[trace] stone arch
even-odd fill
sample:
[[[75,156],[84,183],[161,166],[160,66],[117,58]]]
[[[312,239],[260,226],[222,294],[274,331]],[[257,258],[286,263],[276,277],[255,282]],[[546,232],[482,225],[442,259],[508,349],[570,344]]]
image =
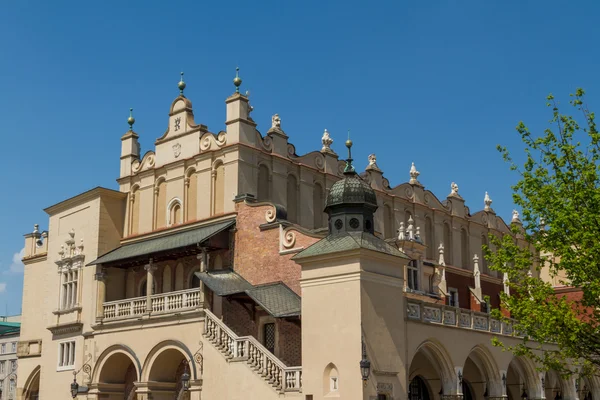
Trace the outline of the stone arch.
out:
[[[170,292],[173,290],[172,283],[172,270],[170,266],[169,265],[165,265],[163,269],[163,274],[162,272],[163,277],[162,282],[162,293],[165,293]]]
[[[156,179],[154,186],[154,228],[162,228],[166,226],[167,222],[167,214],[166,191],[166,180],[164,176],[160,176],[160,177]]]
[[[167,226],[170,226],[180,224],[183,222],[183,205],[181,199],[177,197],[171,199],[167,205],[166,210],[166,216]]]
[[[175,269],[175,281],[174,288],[175,286],[175,291],[182,290],[184,289],[187,281],[184,281],[184,268],[182,262],[178,263]]]
[[[141,362],[130,347],[121,344],[117,344],[109,347],[102,352],[95,364],[92,374],[92,383],[99,383],[104,382],[107,380],[114,380],[114,376],[117,376],[120,372],[125,377],[126,370],[129,365],[128,360],[133,364],[136,372],[136,378],[138,381],[142,370]],[[113,382],[105,382],[109,384]]]
[[[507,367],[506,376],[506,391],[511,393],[511,398],[520,399],[524,389],[527,393],[529,398],[536,398],[538,395],[538,384],[539,380],[537,371],[533,362],[526,358],[519,356],[514,356]]]
[[[334,363],[329,363],[325,368],[323,374],[323,395],[330,397],[339,397],[339,371]]]
[[[434,383],[438,382],[436,387],[430,387],[431,392],[434,393],[441,391],[446,395],[455,393],[456,388],[455,381],[454,364],[449,354],[442,344],[432,337],[422,342],[416,349],[411,361],[409,368],[409,382],[415,377],[420,376]],[[431,375],[436,375],[438,380],[434,381]]]
[[[257,200],[262,202],[266,201],[270,201],[271,197],[271,172],[269,167],[266,162],[261,162],[258,164],[257,187]]]
[[[40,377],[41,367],[39,365],[35,367],[26,380],[23,386],[23,393],[22,398],[26,400],[34,400],[38,399],[39,391]]]
[[[224,212],[225,202],[225,172],[224,163],[222,159],[216,159],[212,165],[212,207],[213,215],[220,214]]]
[[[427,215],[425,218],[425,243],[427,247],[426,252],[426,257],[431,260],[435,260],[435,243],[433,231],[433,226],[431,217]]]
[[[470,384],[470,389],[476,398],[483,398],[486,391],[490,397],[502,397],[502,389],[500,381],[500,372],[497,364],[489,349],[484,345],[480,344],[473,347],[470,351],[463,364],[463,373],[464,379]]]
[[[156,380],[160,381],[169,380],[169,376],[176,370],[182,359],[187,361],[191,377],[194,380],[198,379],[198,376],[195,363],[193,361],[193,355],[184,343],[174,340],[166,340],[156,345],[149,353],[143,365],[141,379],[146,382],[152,380]]]
[[[291,222],[298,223],[298,192],[298,188],[299,180],[295,173],[289,172],[287,176],[286,191],[286,201],[287,219]]]
[[[314,182],[313,187],[313,209],[314,219],[313,223],[315,229],[323,227],[324,223],[324,212],[323,214],[325,200],[324,196],[324,192],[322,184],[318,182]]]
[[[134,184],[131,189],[129,194],[130,198],[130,206],[129,229],[129,235],[136,235],[139,231],[140,196],[139,193],[140,186],[138,184]]]
[[[390,238],[394,237],[395,229],[395,222],[393,213],[392,208],[389,203],[384,203],[383,211],[384,219],[384,238]]]
[[[184,222],[192,221],[197,219],[197,191],[198,181],[195,167],[192,166],[187,168],[184,175],[185,189],[184,199],[185,211],[183,217]]]

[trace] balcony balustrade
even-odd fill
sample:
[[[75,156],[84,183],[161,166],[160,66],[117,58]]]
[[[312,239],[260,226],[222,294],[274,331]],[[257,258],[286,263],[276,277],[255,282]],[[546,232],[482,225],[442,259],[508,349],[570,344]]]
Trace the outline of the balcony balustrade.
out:
[[[200,288],[193,288],[191,289],[183,290],[152,295],[150,298],[151,304],[151,315],[159,315],[195,309],[201,307],[201,301]],[[146,314],[147,304],[147,297],[139,297],[107,302],[103,302],[104,320],[112,320],[132,318],[141,316]]]
[[[429,303],[407,298],[407,315],[409,320],[414,320],[423,322],[456,327],[458,328],[489,332],[496,334],[514,335],[512,323],[508,323],[492,318],[489,314],[485,313],[468,310],[441,304]]]

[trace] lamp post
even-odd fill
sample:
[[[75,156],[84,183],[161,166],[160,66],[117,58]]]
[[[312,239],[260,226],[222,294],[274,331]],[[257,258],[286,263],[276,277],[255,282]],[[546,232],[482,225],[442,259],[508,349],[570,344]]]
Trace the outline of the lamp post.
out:
[[[73,381],[70,386],[70,390],[72,398],[74,399],[77,397],[79,390],[79,386],[76,380],[76,373],[74,373],[74,376]]]
[[[190,386],[190,375],[188,371],[188,367],[186,364],[184,372],[181,377],[182,385],[182,387],[184,391],[188,391]]]
[[[523,388],[522,392],[521,397],[522,400],[527,400],[528,398],[527,392],[526,391],[525,386],[523,383]]]

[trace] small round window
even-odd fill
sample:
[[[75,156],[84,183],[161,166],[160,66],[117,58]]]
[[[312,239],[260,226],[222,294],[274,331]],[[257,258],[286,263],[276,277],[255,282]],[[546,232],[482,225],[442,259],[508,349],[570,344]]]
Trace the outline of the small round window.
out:
[[[343,223],[341,219],[337,219],[334,224],[336,229],[341,230],[343,227]]]
[[[358,228],[360,224],[358,219],[356,218],[352,218],[349,222],[350,227],[354,229],[356,229]]]

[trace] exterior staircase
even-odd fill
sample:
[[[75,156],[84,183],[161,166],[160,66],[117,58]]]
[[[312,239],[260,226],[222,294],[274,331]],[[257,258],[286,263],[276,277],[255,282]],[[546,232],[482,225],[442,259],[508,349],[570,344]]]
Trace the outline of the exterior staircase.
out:
[[[239,337],[211,312],[205,308],[206,315],[203,336],[215,346],[225,357],[228,361],[233,362],[235,361],[244,362],[275,389],[280,393],[293,392],[301,392],[302,388],[302,367],[288,367],[261,344],[252,336]]]

